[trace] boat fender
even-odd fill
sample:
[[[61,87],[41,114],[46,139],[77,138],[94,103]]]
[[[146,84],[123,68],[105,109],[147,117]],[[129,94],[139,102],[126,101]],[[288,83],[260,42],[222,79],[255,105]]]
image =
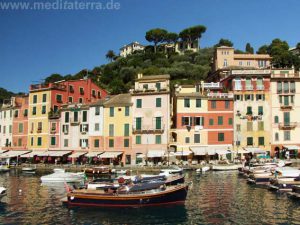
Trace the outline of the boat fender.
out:
[[[70,199],[73,200],[76,198],[74,196],[70,196]]]

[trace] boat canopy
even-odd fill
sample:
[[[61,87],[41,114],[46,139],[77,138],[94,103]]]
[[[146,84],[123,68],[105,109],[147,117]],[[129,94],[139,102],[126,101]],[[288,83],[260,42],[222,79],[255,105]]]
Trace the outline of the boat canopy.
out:
[[[283,147],[289,150],[300,150],[300,147],[296,145],[284,145]]]
[[[43,153],[46,151],[33,151],[28,153],[27,153],[20,156],[22,158],[33,158],[33,157]]]
[[[25,150],[10,150],[12,151],[8,151],[6,152],[1,154],[0,157],[1,158],[12,158],[17,157],[19,156],[27,153],[31,151]]]
[[[254,147],[246,147],[245,150],[249,152],[252,152],[254,154],[265,154],[266,152],[266,151],[260,148]]]
[[[109,151],[105,152],[99,156],[101,157],[99,158],[115,158],[122,154],[124,152],[116,151],[112,152],[114,151],[107,152]]]
[[[93,152],[89,152],[84,156],[89,157],[96,157],[101,154],[103,153],[103,151],[99,152],[100,151],[93,151],[95,152],[91,151]]]
[[[64,151],[58,150],[56,151],[47,151],[39,154],[36,156],[45,157],[43,156],[57,157],[61,157],[72,152],[73,151]]]
[[[153,157],[162,158],[164,156],[165,152],[165,150],[149,150],[147,156],[149,158],[155,158]]]
[[[86,152],[79,151],[78,152],[74,152],[70,155],[67,157],[72,158],[77,158],[81,156],[86,154],[88,152],[84,151]]]

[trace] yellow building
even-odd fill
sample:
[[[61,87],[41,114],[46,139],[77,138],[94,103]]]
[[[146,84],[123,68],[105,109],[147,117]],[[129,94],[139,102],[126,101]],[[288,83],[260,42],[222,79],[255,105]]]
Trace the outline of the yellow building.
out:
[[[132,115],[131,106],[132,106],[130,94],[119,94],[121,95],[114,96],[104,103],[104,128],[103,132],[104,140],[104,147],[105,153],[101,155],[102,158],[117,159],[121,161],[126,164],[130,164],[133,157],[131,149],[132,149]]]
[[[49,143],[49,126],[48,113],[51,107],[50,102],[51,104],[51,91],[49,90],[41,91],[43,90],[34,91],[36,90],[31,90],[29,94],[29,102],[28,125],[28,149],[31,150],[44,150],[48,149]]]

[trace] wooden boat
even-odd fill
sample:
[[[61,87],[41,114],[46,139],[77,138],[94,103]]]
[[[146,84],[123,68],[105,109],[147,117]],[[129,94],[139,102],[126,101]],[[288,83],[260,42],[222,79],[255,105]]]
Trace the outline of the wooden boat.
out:
[[[27,173],[35,173],[36,171],[36,167],[23,167],[22,170],[22,172]]]
[[[100,166],[98,167],[88,168],[84,169],[85,174],[88,176],[96,176],[101,175],[110,174],[112,173],[111,169],[105,166]]]
[[[122,186],[115,190],[108,189],[100,190],[96,190],[82,189],[70,191],[67,195],[67,199],[66,203],[68,206],[93,207],[133,207],[154,206],[158,206],[172,204],[183,204],[186,199],[187,194],[188,190],[188,185],[183,184],[174,186],[169,186],[161,185],[161,183],[141,184],[141,183],[130,186],[128,185]]]
[[[0,187],[0,201],[5,195],[6,197],[7,191],[7,189],[3,187]]]

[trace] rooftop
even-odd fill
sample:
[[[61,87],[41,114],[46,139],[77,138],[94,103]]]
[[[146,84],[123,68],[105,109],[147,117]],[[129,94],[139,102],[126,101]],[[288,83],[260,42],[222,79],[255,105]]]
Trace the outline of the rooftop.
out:
[[[156,80],[163,80],[170,79],[170,75],[169,74],[159,75],[146,75],[144,76],[140,74],[138,74],[138,79],[137,77],[136,81]]]
[[[113,97],[112,97],[103,104],[105,107],[116,106],[130,106],[132,105],[131,98],[131,94],[120,94],[118,95],[117,95]]]

